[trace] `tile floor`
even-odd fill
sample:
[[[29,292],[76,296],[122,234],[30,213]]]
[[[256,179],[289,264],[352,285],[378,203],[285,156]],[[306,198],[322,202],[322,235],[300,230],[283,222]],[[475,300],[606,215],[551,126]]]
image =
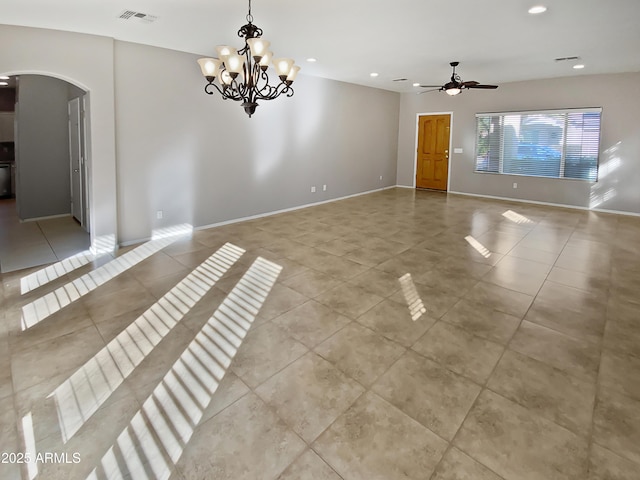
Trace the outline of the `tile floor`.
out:
[[[0,479],[259,479],[591,480],[632,480],[640,477],[640,218],[400,189],[392,189],[298,211],[194,233],[192,239],[178,239],[139,262],[139,246],[119,250],[117,259],[85,265],[22,295],[20,280],[37,268],[3,275],[0,333],[0,449],[11,463],[0,463]],[[119,259],[131,268],[108,280],[111,264]],[[23,314],[38,310],[37,320],[23,331]],[[18,465],[9,453],[33,456],[36,462]],[[70,303],[59,310],[50,306],[67,298]]]
[[[88,250],[90,246],[90,235],[70,216],[30,222],[20,222],[17,214],[15,199],[0,199],[0,272],[5,273],[59,261],[78,253]]]

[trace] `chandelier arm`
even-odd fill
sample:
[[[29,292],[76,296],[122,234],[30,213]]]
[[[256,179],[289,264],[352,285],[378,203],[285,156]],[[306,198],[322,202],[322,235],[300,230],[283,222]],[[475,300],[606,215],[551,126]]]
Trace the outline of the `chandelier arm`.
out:
[[[293,88],[285,82],[281,82],[276,86],[271,86],[270,92],[266,95],[261,95],[257,96],[258,99],[265,100],[272,100],[279,97],[279,96],[284,94],[288,97],[293,96],[294,92]]]
[[[210,87],[214,87],[225,99],[226,95],[223,89],[220,88],[216,83],[212,82],[211,82],[206,85],[204,89],[206,94],[210,95],[214,95],[214,91],[210,91]]]

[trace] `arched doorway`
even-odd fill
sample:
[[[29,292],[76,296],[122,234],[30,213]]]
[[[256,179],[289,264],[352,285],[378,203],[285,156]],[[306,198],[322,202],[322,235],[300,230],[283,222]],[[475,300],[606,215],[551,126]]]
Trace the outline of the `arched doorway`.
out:
[[[90,248],[91,242],[89,231],[90,184],[87,180],[89,163],[86,116],[89,98],[85,90],[67,81],[47,75],[25,74],[6,76],[0,82],[8,84],[0,86],[0,106],[3,110],[0,131],[0,167],[11,172],[2,189],[4,199],[0,201],[4,234],[0,240],[0,271],[5,272],[58,261]],[[14,98],[13,111],[9,111]]]

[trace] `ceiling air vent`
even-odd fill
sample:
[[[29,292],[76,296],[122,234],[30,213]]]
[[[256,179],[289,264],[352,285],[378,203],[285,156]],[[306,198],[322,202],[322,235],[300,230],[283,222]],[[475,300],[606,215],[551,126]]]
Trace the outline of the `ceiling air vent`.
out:
[[[579,60],[580,57],[576,56],[571,56],[567,57],[560,57],[555,59],[556,62],[571,61]]]
[[[117,18],[124,20],[129,20],[133,19],[147,23],[152,23],[159,18],[156,16],[134,11],[130,10],[124,10]]]

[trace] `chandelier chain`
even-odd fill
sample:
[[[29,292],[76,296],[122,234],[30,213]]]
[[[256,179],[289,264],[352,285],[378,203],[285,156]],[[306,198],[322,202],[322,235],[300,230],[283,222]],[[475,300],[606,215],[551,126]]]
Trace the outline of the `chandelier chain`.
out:
[[[247,23],[252,23],[253,21],[253,17],[251,11],[251,0],[249,0],[248,3],[248,13],[246,17],[246,20],[249,22]]]

